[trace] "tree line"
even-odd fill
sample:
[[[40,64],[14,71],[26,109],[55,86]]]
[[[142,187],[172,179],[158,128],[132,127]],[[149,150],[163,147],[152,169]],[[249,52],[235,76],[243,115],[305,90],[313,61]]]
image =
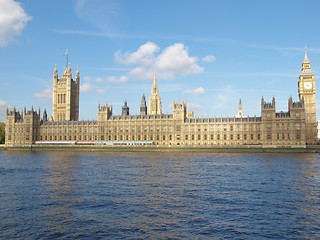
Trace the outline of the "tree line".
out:
[[[5,142],[5,124],[1,122],[0,123],[0,144],[4,144]]]

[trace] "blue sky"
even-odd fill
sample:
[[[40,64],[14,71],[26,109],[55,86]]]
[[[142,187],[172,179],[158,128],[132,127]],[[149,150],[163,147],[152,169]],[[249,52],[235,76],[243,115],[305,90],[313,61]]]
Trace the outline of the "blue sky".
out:
[[[51,116],[53,68],[56,63],[60,77],[66,64],[65,51],[69,48],[69,59],[74,76],[78,65],[81,79],[80,108],[80,120],[97,119],[97,103],[112,103],[114,114],[120,114],[123,103],[127,99],[131,114],[138,114],[142,94],[149,98],[154,75],[156,71],[163,113],[171,113],[173,100],[180,102],[185,99],[189,110],[194,110],[196,117],[233,116],[237,114],[238,102],[241,97],[245,116],[260,116],[260,105],[262,96],[269,102],[275,95],[277,111],[287,111],[287,100],[291,95],[296,102],[298,100],[297,83],[306,44],[311,67],[318,81],[320,70],[320,33],[319,29],[320,17],[320,1],[224,1],[204,0],[200,1],[178,0],[174,1],[120,0],[67,0],[43,1],[39,0],[27,1],[0,0],[0,121],[5,121],[5,107],[21,109],[25,106],[46,109]],[[319,107],[316,116],[320,117]],[[317,95],[317,107],[320,103]]]

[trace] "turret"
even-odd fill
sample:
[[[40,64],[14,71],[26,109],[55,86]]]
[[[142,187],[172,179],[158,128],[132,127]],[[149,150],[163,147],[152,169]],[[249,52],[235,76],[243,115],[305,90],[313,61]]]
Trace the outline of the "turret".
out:
[[[79,68],[77,66],[76,77],[76,81],[79,81],[80,79]]]
[[[143,94],[140,107],[140,115],[147,115],[147,108],[146,104],[145,95]]]
[[[124,106],[122,108],[122,115],[124,116],[128,116],[129,114],[129,107],[127,106],[127,102],[125,99]]]

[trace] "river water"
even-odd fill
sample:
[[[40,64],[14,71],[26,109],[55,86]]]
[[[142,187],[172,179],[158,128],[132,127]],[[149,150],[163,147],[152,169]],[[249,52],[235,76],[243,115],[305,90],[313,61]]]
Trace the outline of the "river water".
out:
[[[16,238],[21,239],[320,239],[320,154],[201,154],[161,153],[119,153],[25,152],[0,152],[0,239]]]

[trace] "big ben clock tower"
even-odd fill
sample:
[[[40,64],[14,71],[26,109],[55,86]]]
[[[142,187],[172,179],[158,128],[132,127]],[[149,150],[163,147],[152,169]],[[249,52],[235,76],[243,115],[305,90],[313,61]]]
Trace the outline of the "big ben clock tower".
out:
[[[316,144],[317,140],[317,136],[316,113],[316,100],[315,96],[316,90],[316,81],[313,72],[311,71],[310,62],[307,56],[306,49],[305,50],[305,55],[304,59],[302,63],[302,70],[298,82],[298,94],[301,101],[303,97],[304,102],[306,117],[306,144]]]

